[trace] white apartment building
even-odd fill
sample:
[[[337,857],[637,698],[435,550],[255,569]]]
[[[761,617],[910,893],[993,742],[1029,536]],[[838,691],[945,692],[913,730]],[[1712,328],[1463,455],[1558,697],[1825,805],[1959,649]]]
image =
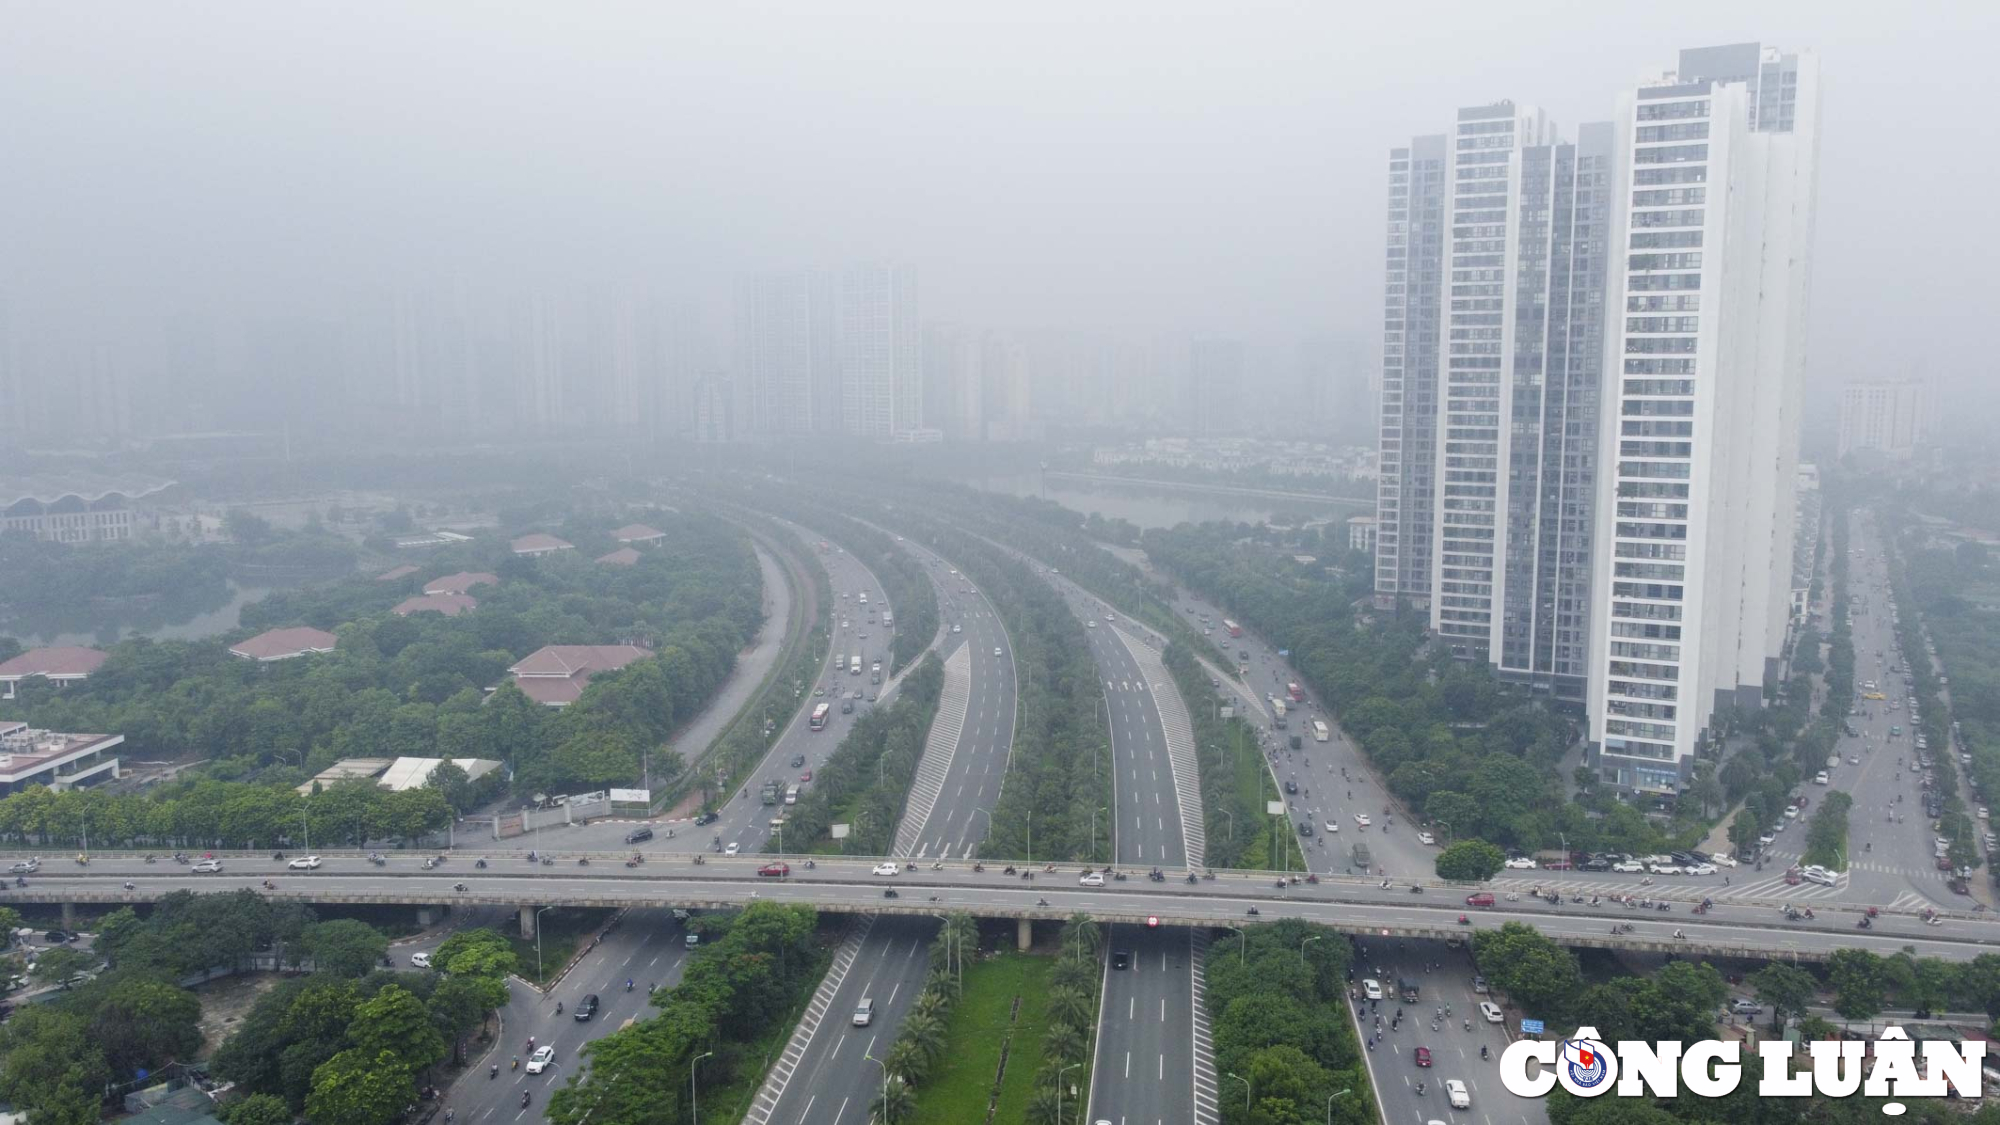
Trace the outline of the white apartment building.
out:
[[[1386,607],[1398,599],[1428,606],[1431,591],[1438,401],[1439,328],[1449,147],[1444,135],[1414,137],[1409,146],[1391,149],[1388,164],[1388,204],[1380,410],[1375,588],[1377,600]]]
[[[913,266],[863,265],[843,271],[836,293],[836,349],[840,381],[842,429],[849,434],[885,440],[923,426],[923,385],[921,331],[918,321],[917,278]]]
[[[1376,541],[1378,598],[1421,596],[1436,634],[1461,658],[1491,661],[1504,677],[1561,698],[1582,701],[1588,668],[1590,585],[1603,361],[1609,178],[1614,137],[1610,124],[1585,125],[1575,143],[1563,143],[1542,112],[1506,101],[1459,110],[1451,138],[1419,138],[1391,155],[1391,227]]]
[[[1935,401],[1928,383],[1920,379],[1849,381],[1842,388],[1838,436],[1838,455],[1843,458],[1857,451],[1874,451],[1896,459],[1907,459],[1928,439],[1933,428]]]
[[[1608,487],[1601,489],[1589,699],[1591,762],[1618,789],[1665,794],[1685,786],[1717,707],[1758,704],[1781,651],[1791,602],[1796,474],[1817,170],[1818,62],[1811,54],[1788,54],[1753,43],[1682,51],[1677,69],[1623,96],[1618,117],[1615,242],[1623,250],[1611,287],[1625,309],[1612,334],[1611,361],[1619,365],[1602,429]]]

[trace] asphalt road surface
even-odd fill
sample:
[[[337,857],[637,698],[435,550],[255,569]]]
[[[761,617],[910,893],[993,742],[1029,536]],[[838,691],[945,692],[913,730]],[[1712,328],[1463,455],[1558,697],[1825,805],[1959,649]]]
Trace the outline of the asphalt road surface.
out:
[[[906,835],[916,843],[909,853],[934,861],[973,854],[990,829],[990,809],[997,800],[1011,750],[1017,701],[1013,647],[993,609],[971,581],[938,556],[904,540],[903,547],[924,562],[938,595],[945,640],[940,654],[951,658],[963,645],[970,662],[962,725],[931,804],[912,799],[903,816],[919,818]],[[797,1059],[764,1120],[782,1125],[863,1122],[883,1078],[878,1061],[899,1033],[904,1016],[921,989],[929,967],[927,947],[936,931],[935,920],[919,916],[880,919],[869,931],[811,1039]],[[868,1027],[852,1026],[854,1008],[864,999],[873,999],[876,1011]],[[949,906],[929,906],[930,895],[912,889],[908,901],[941,912]],[[948,699],[941,706],[939,723],[956,707]],[[931,762],[919,764],[919,787]],[[927,747],[926,757],[944,748]]]
[[[1375,1048],[1363,1052],[1385,1121],[1391,1125],[1425,1125],[1432,1121],[1486,1125],[1546,1125],[1548,1117],[1543,1099],[1520,1098],[1506,1091],[1498,1079],[1498,1059],[1510,1039],[1507,1022],[1491,1024],[1478,1010],[1478,1003],[1491,997],[1474,992],[1474,970],[1467,950],[1438,941],[1377,940],[1359,943],[1354,959],[1356,994],[1364,980],[1374,977],[1385,991],[1379,1004],[1358,997],[1352,1004],[1362,1041],[1379,1035]],[[1467,1082],[1471,1105],[1468,1110],[1451,1110],[1442,1086],[1448,1078]],[[1407,1004],[1399,1001],[1397,983],[1404,978],[1418,984],[1418,1000]],[[1416,1048],[1428,1049],[1432,1065],[1418,1066]],[[1502,1013],[1506,1020],[1518,1020],[1518,1013]],[[1480,1058],[1480,1047],[1487,1047],[1490,1058]],[[1217,956],[1227,953],[1226,944],[1217,947]],[[1418,1082],[1427,1086],[1423,1094],[1416,1093]]]
[[[1104,946],[1132,950],[1134,969],[1126,971],[1105,970],[1089,1102],[1089,1120],[1110,1120],[1115,1125],[1159,1125],[1196,1119],[1196,1074],[1212,1082],[1211,1060],[1196,1055],[1191,934],[1184,927],[1110,926]],[[1113,794],[1106,820],[1116,867],[1129,869],[1136,880],[1152,867],[1184,868],[1189,860],[1185,818],[1200,819],[1201,809],[1182,809],[1156,694],[1178,691],[1169,679],[1149,680],[1118,627],[1117,613],[1071,582],[1042,568],[1047,578],[1086,625],[1085,632],[1105,688],[1105,704],[1111,743]]]

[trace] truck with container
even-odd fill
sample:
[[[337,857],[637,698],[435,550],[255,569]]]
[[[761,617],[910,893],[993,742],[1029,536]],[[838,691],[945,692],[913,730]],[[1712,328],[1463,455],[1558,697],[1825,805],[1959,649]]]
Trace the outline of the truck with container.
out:
[[[763,805],[769,806],[778,804],[782,793],[782,789],[779,782],[775,779],[764,782],[760,791],[760,798]]]

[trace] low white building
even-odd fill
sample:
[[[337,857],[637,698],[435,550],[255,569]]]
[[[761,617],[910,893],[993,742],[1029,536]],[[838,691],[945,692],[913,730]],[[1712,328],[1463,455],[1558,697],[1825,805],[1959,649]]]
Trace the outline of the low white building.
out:
[[[119,759],[108,753],[123,743],[123,735],[65,733],[31,728],[25,722],[0,722],[0,795],[8,795],[39,784],[58,791],[119,777]]]

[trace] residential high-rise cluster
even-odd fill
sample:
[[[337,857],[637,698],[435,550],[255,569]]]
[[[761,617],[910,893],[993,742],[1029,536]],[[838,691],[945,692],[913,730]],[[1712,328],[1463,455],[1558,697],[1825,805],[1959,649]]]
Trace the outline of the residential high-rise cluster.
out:
[[[1817,158],[1817,59],[1749,43],[1682,51],[1676,69],[1624,95],[1613,123],[1583,125],[1569,141],[1538,111],[1506,102],[1460,110],[1451,134],[1419,137],[1390,153],[1375,586],[1379,598],[1426,606],[1434,633],[1460,657],[1491,662],[1504,678],[1587,707],[1592,765],[1622,790],[1671,793],[1686,784],[1718,707],[1759,701],[1779,662],[1793,615],[1798,453]]]

